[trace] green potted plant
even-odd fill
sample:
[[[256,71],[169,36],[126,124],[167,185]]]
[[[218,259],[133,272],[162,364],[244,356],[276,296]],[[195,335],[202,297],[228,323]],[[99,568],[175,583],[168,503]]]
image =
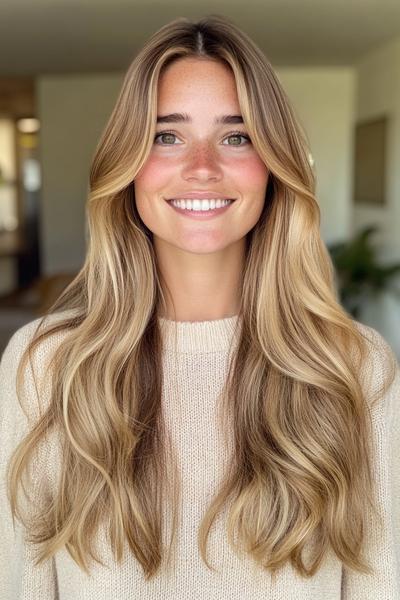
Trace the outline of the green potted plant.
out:
[[[358,318],[366,297],[376,296],[391,287],[392,280],[400,271],[400,263],[385,265],[379,263],[377,256],[377,250],[371,239],[377,231],[377,227],[372,225],[363,229],[349,241],[333,244],[328,247],[336,272],[338,291],[340,299],[344,307],[354,318]],[[392,288],[393,293],[399,293]]]

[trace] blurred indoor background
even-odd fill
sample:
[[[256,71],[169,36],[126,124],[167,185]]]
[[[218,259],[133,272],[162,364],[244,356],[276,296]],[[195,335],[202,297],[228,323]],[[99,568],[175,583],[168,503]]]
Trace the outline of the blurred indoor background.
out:
[[[230,17],[260,45],[272,63],[293,104],[310,144],[310,158],[317,176],[317,195],[321,209],[321,230],[337,268],[337,280],[343,302],[356,318],[380,330],[400,357],[400,0],[265,0],[197,2],[186,0],[170,2],[103,0],[2,0],[0,8],[0,352],[15,329],[44,312],[83,265],[86,241],[85,207],[90,164],[97,142],[114,104],[126,69],[145,40],[162,25],[180,15],[196,19],[212,12]]]

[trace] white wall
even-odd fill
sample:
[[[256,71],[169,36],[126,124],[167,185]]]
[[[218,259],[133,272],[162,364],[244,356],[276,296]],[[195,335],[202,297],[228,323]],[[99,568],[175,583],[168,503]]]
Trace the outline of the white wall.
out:
[[[307,134],[315,164],[317,179],[316,195],[321,209],[321,233],[327,243],[346,239],[350,233],[351,217],[352,136],[355,98],[355,74],[353,69],[342,67],[319,67],[317,68],[291,68],[279,69],[277,73]]]
[[[87,197],[90,164],[98,139],[112,109],[122,82],[120,74],[100,74],[98,75],[44,76],[39,78],[37,84],[38,115],[41,122],[40,151],[43,172],[41,214],[42,261],[44,274],[52,274],[61,271],[77,271],[81,266],[85,253],[85,205]]]
[[[400,219],[400,76],[400,37],[366,55],[357,65],[357,89],[356,120],[360,121],[385,115],[389,116],[389,127],[387,145],[387,176],[386,180],[387,196],[387,207],[372,208],[367,206],[357,205],[354,211],[354,225],[358,227],[371,222],[381,225],[385,233],[385,245],[388,253],[395,255],[400,252],[400,238],[398,231]]]
[[[387,143],[387,171],[386,175],[387,203],[385,207],[374,207],[358,205],[354,208],[353,219],[353,226],[358,229],[368,224],[377,224],[381,229],[383,235],[376,240],[382,242],[381,261],[400,262],[400,97],[400,36],[365,56],[357,65],[357,89],[356,120],[360,121],[385,115],[389,116],[389,127]],[[363,313],[363,319],[381,332],[386,338],[400,358],[400,301],[393,295],[385,295],[367,303]]]

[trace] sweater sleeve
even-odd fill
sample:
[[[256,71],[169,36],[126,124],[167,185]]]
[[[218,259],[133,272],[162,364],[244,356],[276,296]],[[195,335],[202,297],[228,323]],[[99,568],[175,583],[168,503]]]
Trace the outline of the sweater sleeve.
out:
[[[367,540],[365,556],[374,570],[374,574],[364,574],[350,570],[343,565],[342,578],[342,600],[365,600],[369,599],[396,600],[400,599],[400,375],[398,362],[391,348],[380,334],[373,329],[359,324],[363,333],[373,344],[373,349],[361,374],[367,396],[371,397],[380,387],[391,366],[396,370],[394,380],[378,402],[373,404],[372,414],[373,458],[373,468],[378,506],[384,525],[381,530],[369,514]]]
[[[56,572],[54,558],[36,566],[34,562],[35,555],[33,546],[25,538],[25,531],[17,517],[13,524],[6,486],[6,470],[8,462],[13,451],[29,429],[29,418],[22,409],[16,395],[16,371],[22,352],[38,321],[34,320],[17,330],[9,341],[1,357],[0,366],[0,566],[0,596],[2,600],[54,600],[58,599]],[[28,396],[29,404],[35,405],[37,399],[31,371],[28,363],[26,374],[29,392]],[[35,481],[46,471],[45,467],[36,462],[34,466],[34,475]],[[40,499],[35,497],[35,501]]]

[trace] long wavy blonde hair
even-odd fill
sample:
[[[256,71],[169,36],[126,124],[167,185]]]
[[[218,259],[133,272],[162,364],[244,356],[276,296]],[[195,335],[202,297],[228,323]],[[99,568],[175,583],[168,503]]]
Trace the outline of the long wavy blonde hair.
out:
[[[371,572],[363,556],[368,510],[378,513],[373,487],[370,408],[357,375],[368,350],[365,337],[337,300],[332,262],[320,235],[320,215],[306,137],[270,63],[251,39],[224,16],[210,15],[194,23],[183,17],[170,22],[152,35],[129,67],[114,109],[97,146],[91,169],[87,213],[89,237],[85,261],[77,276],[43,316],[20,361],[17,377],[20,402],[27,361],[45,338],[64,333],[52,355],[48,370],[49,396],[41,395],[40,415],[15,451],[9,464],[9,496],[13,517],[18,517],[29,530],[29,539],[41,549],[36,562],[43,562],[64,546],[79,566],[89,573],[89,556],[101,563],[94,551],[94,537],[103,521],[108,524],[109,542],[117,561],[122,560],[125,541],[140,564],[147,580],[159,571],[166,547],[162,538],[162,521],[167,499],[172,499],[174,540],[179,478],[165,478],[168,445],[161,408],[162,378],[162,338],[158,316],[166,304],[151,237],[136,209],[134,179],[150,153],[156,128],[158,78],[168,63],[183,57],[204,57],[222,61],[232,69],[245,126],[256,149],[270,171],[263,212],[257,224],[248,234],[240,310],[241,334],[227,374],[224,399],[233,417],[234,453],[230,469],[205,514],[198,533],[201,556],[211,570],[206,555],[207,537],[217,515],[230,499],[227,533],[232,547],[246,550],[260,565],[273,573],[289,561],[304,578],[315,574],[329,546],[346,565],[360,571]],[[17,492],[39,448],[45,449],[49,436],[55,434],[61,455],[57,486],[38,501],[39,488],[24,486],[30,509],[20,501]],[[306,566],[302,550],[314,539],[314,559]],[[59,317],[50,323],[45,320],[52,312]]]

